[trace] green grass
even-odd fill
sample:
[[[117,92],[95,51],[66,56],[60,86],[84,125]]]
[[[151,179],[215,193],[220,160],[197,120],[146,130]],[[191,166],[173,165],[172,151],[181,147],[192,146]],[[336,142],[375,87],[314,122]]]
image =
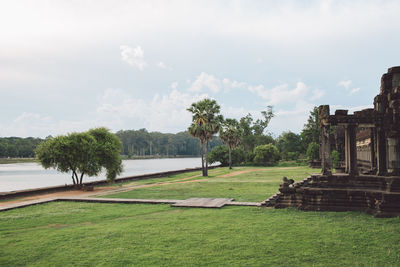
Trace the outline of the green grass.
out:
[[[0,213],[0,266],[162,266],[400,266],[400,243],[399,218],[379,219],[362,213],[352,212],[337,213],[331,212],[303,212],[292,209],[279,210],[251,207],[225,207],[220,209],[173,208],[166,205],[73,203],[69,202],[55,202]]]
[[[279,185],[282,181],[282,176],[284,175],[297,181],[305,178],[316,170],[303,166],[297,167],[289,167],[285,168],[279,167],[238,167],[231,170],[227,168],[218,168],[209,171],[209,177],[193,176],[202,174],[199,172],[193,172],[170,177],[138,181],[130,185],[150,184],[154,184],[167,181],[171,184],[155,185],[150,187],[140,188],[125,192],[103,196],[103,197],[120,198],[164,199],[186,199],[192,197],[232,198],[238,201],[263,201],[278,191]],[[233,172],[251,170],[257,169],[258,170],[229,177],[220,177]],[[200,180],[195,182],[180,183],[179,179],[189,178],[187,181]]]
[[[54,202],[0,213],[0,266],[184,266],[400,266],[400,218],[378,219],[366,214],[357,212],[304,212],[293,209],[278,210],[254,207],[225,207],[221,209],[175,208],[168,205],[134,204],[115,204]],[[231,171],[226,168],[211,169],[209,178],[198,176],[202,172],[191,172],[167,177],[136,181],[128,185],[155,184],[154,186],[113,195],[115,197],[183,199],[191,197],[232,197],[241,201],[261,201],[276,192],[283,176],[299,180],[316,171],[305,167],[282,168],[238,167]],[[253,169],[258,170],[234,176],[220,177],[230,173]],[[183,179],[199,182],[180,183]],[[171,183],[164,185],[157,184],[162,182]]]

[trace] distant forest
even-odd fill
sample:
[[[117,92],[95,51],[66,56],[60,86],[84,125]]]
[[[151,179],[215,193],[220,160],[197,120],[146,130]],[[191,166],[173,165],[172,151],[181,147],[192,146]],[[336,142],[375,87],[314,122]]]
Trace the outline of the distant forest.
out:
[[[182,132],[174,134],[155,132],[149,132],[145,129],[138,130],[121,130],[116,133],[123,145],[122,154],[128,157],[143,156],[200,156],[200,149],[199,140],[193,137],[187,132]],[[34,150],[39,143],[46,139],[34,138],[30,137],[26,138],[14,137],[4,137],[0,139],[0,158],[25,158],[34,157]],[[221,142],[216,136],[210,144],[210,149],[221,144]]]

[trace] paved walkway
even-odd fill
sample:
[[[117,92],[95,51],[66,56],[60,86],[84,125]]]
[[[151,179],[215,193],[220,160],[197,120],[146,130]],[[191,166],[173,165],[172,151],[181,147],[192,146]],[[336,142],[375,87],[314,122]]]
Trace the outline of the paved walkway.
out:
[[[47,198],[37,199],[15,203],[11,203],[0,206],[0,212],[34,205],[57,201],[89,202],[98,203],[113,203],[136,204],[170,204],[174,207],[188,207],[211,208],[220,208],[224,206],[261,206],[261,203],[257,202],[236,202],[232,199],[226,198],[192,198],[185,200],[152,199],[133,199],[111,198],[104,198],[82,197],[61,197],[57,198]]]

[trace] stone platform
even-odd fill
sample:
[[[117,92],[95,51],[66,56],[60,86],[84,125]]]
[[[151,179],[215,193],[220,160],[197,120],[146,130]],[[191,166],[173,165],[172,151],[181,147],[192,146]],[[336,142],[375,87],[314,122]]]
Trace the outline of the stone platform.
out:
[[[102,203],[111,203],[134,204],[170,204],[174,207],[189,207],[212,208],[220,208],[224,206],[261,206],[261,203],[257,202],[237,202],[232,198],[192,198],[185,200],[154,199],[133,199],[111,198],[104,198],[82,197],[61,197],[57,198],[47,198],[25,201],[14,203],[5,203],[2,205],[0,205],[0,212],[4,211],[36,205],[50,202],[59,201],[81,202]]]
[[[400,177],[394,176],[352,175],[342,174],[336,175],[313,175],[299,183],[290,184],[284,182],[280,187],[279,191],[274,200],[273,207],[278,208],[295,207],[301,210],[318,211],[363,211],[378,217],[391,217],[400,216]]]
[[[171,205],[171,206],[176,207],[192,207],[211,208],[220,208],[233,201],[233,199],[227,198],[189,198],[189,199],[172,204]]]

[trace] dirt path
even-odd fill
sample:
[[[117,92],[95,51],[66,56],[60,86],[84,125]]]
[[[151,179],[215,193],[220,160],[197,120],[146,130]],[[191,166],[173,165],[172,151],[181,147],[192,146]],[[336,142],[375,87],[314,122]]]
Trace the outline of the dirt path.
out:
[[[8,201],[0,202],[0,206],[16,203],[33,200],[48,198],[67,197],[72,196],[83,197],[90,196],[94,194],[96,194],[112,189],[116,188],[114,187],[102,187],[98,188],[95,188],[94,191],[89,191],[91,192],[79,190],[74,190],[59,192],[44,194],[35,195],[21,198],[13,200]]]
[[[260,171],[263,169],[246,169],[248,170],[238,171],[234,172],[220,176],[217,177],[230,177],[235,176],[246,173],[256,171]]]
[[[103,187],[95,188],[94,191],[86,192],[88,191],[75,190],[43,194],[25,197],[19,199],[2,202],[0,202],[0,206],[16,203],[27,201],[47,198],[68,197],[72,196],[79,197],[92,197],[105,195],[129,191],[134,189],[143,188],[173,184],[178,184],[196,182],[206,181],[208,179],[206,178],[191,180],[189,180],[201,176],[201,174],[192,176],[176,180],[164,182],[158,182],[150,184],[136,185],[135,186],[134,182],[128,184],[121,187]],[[235,176],[246,173],[255,171],[259,171],[263,169],[246,169],[248,170],[236,171],[232,172],[228,174],[217,176],[214,178],[222,178]]]

